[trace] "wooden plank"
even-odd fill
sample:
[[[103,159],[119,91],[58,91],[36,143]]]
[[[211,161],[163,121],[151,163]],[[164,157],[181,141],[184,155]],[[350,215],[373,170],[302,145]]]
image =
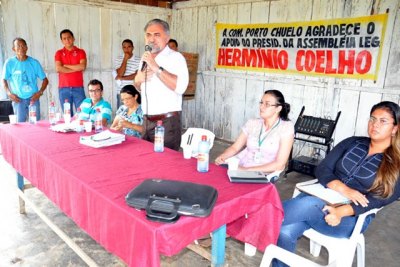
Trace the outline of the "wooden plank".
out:
[[[382,101],[391,101],[398,104],[400,103],[400,97],[397,93],[397,95],[389,94],[383,94],[382,97]]]
[[[396,9],[390,11],[391,13],[390,17],[394,15],[395,19],[392,30],[389,26],[387,32],[392,37],[391,42],[387,49],[389,51],[387,69],[386,68],[387,73],[386,74],[384,87],[396,87],[397,89],[400,82],[400,23],[399,8]],[[386,61],[382,61],[383,64]]]
[[[338,122],[335,132],[335,144],[348,137],[355,135],[355,131],[357,111],[359,107],[359,97],[360,93],[356,91],[345,90],[341,90],[340,97],[339,105],[339,109],[342,113],[341,117]]]
[[[105,69],[111,69],[113,65],[113,56],[112,52],[113,46],[112,48],[113,41],[112,30],[112,17],[111,10],[104,9],[100,9],[99,11],[99,15],[100,19],[99,25],[101,33],[100,36],[101,50],[103,52],[96,56],[100,58],[101,66]]]
[[[60,43],[59,31],[56,30],[55,25],[55,15],[53,5],[46,3],[41,3],[42,13],[43,17],[42,18],[42,25],[43,37],[47,40],[53,40],[46,42],[42,42],[44,57],[42,63],[44,68],[49,72],[55,72],[55,64],[54,57],[55,53],[60,47],[61,41]],[[58,81],[52,84],[50,83],[52,90],[58,89]]]
[[[199,245],[191,244],[190,244],[186,247],[189,249],[206,259],[210,261],[211,261],[211,255],[210,251],[206,249]]]
[[[215,70],[215,57],[216,59],[215,50],[215,41],[216,43],[215,34],[215,21],[216,23],[218,17],[217,14],[217,10],[214,8],[216,7],[212,7],[207,9],[207,16],[208,20],[204,26],[209,34],[207,39],[206,40],[206,56],[205,54],[206,62],[206,69],[209,70]]]
[[[208,20],[207,15],[207,9],[206,7],[202,7],[198,9],[198,13],[197,34],[197,40],[198,44],[197,48],[199,56],[199,60],[198,69],[199,71],[206,70],[207,65],[206,65],[207,43],[207,39],[209,39],[209,33],[208,29],[204,26]]]
[[[244,104],[245,110],[244,117],[244,121],[246,121],[253,118],[258,118],[260,117],[259,112],[259,107],[260,107],[259,103],[262,97],[264,92],[263,81],[257,80],[247,80],[247,82],[245,90],[245,99]]]
[[[228,104],[229,103],[225,102],[226,92],[225,88],[226,86],[226,78],[224,77],[219,76],[215,76],[215,85],[214,108],[215,115],[213,121],[214,125],[213,130],[214,128],[214,134],[219,138],[224,138],[224,133],[225,127],[223,117],[224,119],[225,113],[225,108]],[[204,75],[203,75],[205,79],[208,76]],[[197,102],[197,97],[196,100]]]
[[[245,111],[245,107],[243,101],[245,98],[246,79],[233,78],[226,81],[226,90],[229,90],[229,94],[226,95],[224,102],[230,104],[229,106],[225,104],[225,115],[223,119],[224,125],[227,125],[225,129],[224,135],[224,139],[233,141],[239,136],[241,129],[245,122],[245,116],[244,118]]]
[[[368,134],[367,130],[369,114],[370,114],[370,110],[372,106],[380,102],[381,100],[381,94],[377,93],[360,92],[360,102],[359,107],[357,112],[356,123],[356,128],[355,135],[363,136],[367,136]]]
[[[382,14],[389,10],[389,16],[387,21],[385,37],[382,43],[382,49],[381,58],[378,75],[378,79],[375,81],[371,81],[369,80],[363,81],[363,86],[368,87],[383,87],[386,79],[387,71],[391,63],[395,66],[399,67],[400,63],[397,61],[394,62],[390,60],[389,56],[396,46],[396,42],[392,42],[392,38],[393,38],[399,35],[398,28],[399,28],[397,25],[397,33],[394,29],[396,28],[395,23],[396,18],[398,18],[398,15],[396,16],[399,10],[400,5],[399,1],[385,0],[379,2],[379,6],[375,7],[375,14]]]
[[[345,0],[328,1],[324,0],[316,0],[313,2],[312,9],[312,20],[318,20],[331,19],[338,18],[342,17],[343,8],[345,1]]]

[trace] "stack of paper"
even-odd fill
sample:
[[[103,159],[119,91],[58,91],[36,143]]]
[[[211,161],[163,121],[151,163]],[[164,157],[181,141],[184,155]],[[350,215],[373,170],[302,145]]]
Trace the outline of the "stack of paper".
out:
[[[114,133],[108,130],[106,130],[101,132],[94,135],[88,136],[81,136],[80,139],[80,143],[91,147],[98,148],[103,147],[110,146],[122,143],[125,139],[125,135],[124,134]]]
[[[53,131],[58,132],[64,132],[62,133],[71,132],[75,132],[76,130],[76,125],[71,123],[69,124],[63,123],[61,124],[53,125],[49,128]]]

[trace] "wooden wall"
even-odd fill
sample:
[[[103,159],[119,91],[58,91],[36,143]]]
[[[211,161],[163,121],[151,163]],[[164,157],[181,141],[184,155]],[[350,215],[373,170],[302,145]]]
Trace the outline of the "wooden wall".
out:
[[[258,102],[264,90],[271,88],[281,90],[292,107],[291,118],[295,121],[302,107],[306,107],[305,114],[309,115],[334,118],[339,110],[342,114],[335,135],[335,143],[348,136],[365,134],[369,110],[374,103],[383,100],[390,100],[399,103],[400,83],[400,16],[398,0],[299,0],[295,1],[289,0],[194,0],[176,3],[173,10],[98,0],[43,0],[39,1],[25,0],[2,0],[0,8],[2,19],[0,26],[0,71],[5,59],[12,55],[11,47],[12,39],[19,35],[27,40],[30,55],[40,60],[50,80],[49,88],[41,102],[44,108],[52,98],[58,103],[57,76],[54,70],[54,52],[62,46],[59,36],[60,29],[70,28],[76,36],[76,44],[86,50],[88,57],[88,68],[85,73],[85,83],[94,78],[100,79],[105,85],[105,98],[112,103],[115,110],[114,84],[111,75],[113,59],[121,52],[120,44],[123,39],[131,38],[136,46],[135,54],[141,56],[144,46],[143,27],[148,20],[157,17],[167,20],[171,23],[171,36],[179,42],[180,50],[199,54],[199,59],[196,98],[184,101],[183,112],[183,127],[203,127],[211,130],[220,138],[232,141],[237,137],[244,122],[250,118],[258,116]],[[229,70],[215,69],[215,23],[264,23],[305,21],[337,18],[354,17],[386,12],[386,8],[390,10],[378,82],[374,83],[370,81],[347,79],[312,77]],[[46,118],[47,110],[42,107],[42,115]]]
[[[204,127],[213,131],[217,137],[233,141],[239,134],[241,126],[250,118],[258,116],[258,101],[266,89],[277,89],[283,92],[287,101],[292,106],[291,119],[295,121],[303,105],[305,106],[305,115],[335,118],[338,111],[342,112],[334,137],[335,143],[351,135],[365,135],[369,111],[372,105],[382,100],[389,100],[399,103],[400,85],[400,18],[399,0],[335,0],[331,1],[321,0],[299,0],[253,1],[235,0],[225,1],[210,0],[184,2],[175,4],[172,19],[172,32],[182,51],[195,52],[200,54],[196,99],[184,102],[184,126]],[[272,23],[306,21],[363,16],[373,14],[384,13],[386,9],[390,10],[378,82],[350,79],[324,78],[239,71],[218,69],[214,70],[215,58],[215,23]]]

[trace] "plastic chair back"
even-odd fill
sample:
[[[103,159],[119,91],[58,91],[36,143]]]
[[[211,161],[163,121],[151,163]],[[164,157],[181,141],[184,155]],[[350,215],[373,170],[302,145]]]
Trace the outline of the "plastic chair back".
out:
[[[188,128],[184,134],[182,136],[181,141],[181,145],[180,145],[183,149],[186,147],[191,147],[192,149],[192,156],[197,156],[198,145],[201,140],[201,136],[206,135],[207,137],[207,141],[208,141],[210,145],[210,150],[213,146],[214,141],[215,137],[215,134],[210,131],[206,129],[200,128]]]

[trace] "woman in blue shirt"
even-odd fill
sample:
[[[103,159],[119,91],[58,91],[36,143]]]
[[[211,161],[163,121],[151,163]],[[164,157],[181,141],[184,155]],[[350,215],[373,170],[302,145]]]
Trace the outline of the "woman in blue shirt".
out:
[[[121,89],[120,94],[123,105],[119,107],[116,113],[116,116],[112,124],[111,129],[123,132],[124,134],[141,138],[141,134],[143,130],[143,112],[141,108],[141,98],[140,94],[133,85],[126,85]]]
[[[327,206],[321,199],[303,193],[292,199],[283,202],[284,212],[285,213],[278,241],[279,246],[291,252],[295,251],[297,241],[307,229],[312,228],[323,234],[334,237],[349,237],[356,223],[358,215],[372,209],[382,207],[391,203],[400,197],[400,132],[398,128],[400,119],[400,109],[398,105],[392,102],[384,101],[373,106],[371,110],[368,125],[368,137],[351,137],[340,142],[326,157],[316,169],[316,176],[321,184],[340,193],[352,201],[352,203],[337,207]],[[366,229],[374,216],[369,215],[365,221],[362,231]],[[272,266],[287,266],[279,261],[275,260]]]

